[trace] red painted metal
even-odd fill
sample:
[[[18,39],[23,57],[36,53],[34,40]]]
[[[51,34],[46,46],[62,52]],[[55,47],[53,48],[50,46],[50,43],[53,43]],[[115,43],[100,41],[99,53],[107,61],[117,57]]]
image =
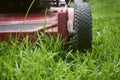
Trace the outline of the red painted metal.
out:
[[[33,37],[34,36],[35,38],[36,32],[37,31],[44,32],[44,27],[45,25],[46,29],[45,33],[51,35],[60,35],[60,36],[63,41],[63,42],[67,42],[67,38],[68,40],[67,35],[68,37],[67,24],[68,17],[67,8],[66,7],[62,8],[51,8],[47,13],[46,19],[45,17],[45,13],[43,12],[37,13],[39,12],[35,13],[30,13],[26,19],[27,20],[24,20],[24,16],[26,15],[22,14],[0,14],[0,27],[5,26],[9,27],[8,28],[8,30],[6,31],[1,28],[0,33],[0,40],[5,41],[6,39],[7,41],[10,35],[14,37],[18,36],[19,34],[19,37],[21,40],[28,35],[29,37]],[[32,29],[24,30],[24,28],[21,30],[17,29],[19,30],[12,29],[8,26],[15,25],[21,25],[23,27],[27,27],[23,25],[28,24],[34,24],[36,23],[39,24],[37,23],[44,24],[39,26],[36,28]]]
[[[40,23],[45,21],[45,16],[44,18],[45,14],[46,13],[40,13],[36,12],[38,13],[31,13],[27,16],[26,20],[24,20],[25,16],[26,15],[21,13],[17,14],[0,14],[0,25],[6,25],[9,24],[7,25],[16,24],[23,24],[23,22],[27,24],[28,22],[28,24],[31,23]],[[49,12],[50,13],[47,13],[46,21],[49,23],[51,23],[51,21],[55,21],[57,18],[57,13],[53,13]]]
[[[67,21],[68,17],[67,14],[67,10],[61,10],[60,12],[59,10],[58,17],[58,32],[60,35],[64,43],[66,43],[68,39],[68,34],[67,25]]]

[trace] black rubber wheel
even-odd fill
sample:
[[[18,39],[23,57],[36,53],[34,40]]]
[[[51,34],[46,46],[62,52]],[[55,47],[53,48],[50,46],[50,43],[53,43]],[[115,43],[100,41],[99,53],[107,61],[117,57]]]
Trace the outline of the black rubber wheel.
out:
[[[74,5],[79,4],[80,4],[85,1],[83,0],[74,0]]]
[[[90,7],[88,3],[82,2],[84,3],[76,4],[75,3],[74,12],[74,29],[73,29],[75,32],[73,36],[73,48],[79,50],[83,50],[81,51],[90,49],[91,51],[92,47],[92,17]]]

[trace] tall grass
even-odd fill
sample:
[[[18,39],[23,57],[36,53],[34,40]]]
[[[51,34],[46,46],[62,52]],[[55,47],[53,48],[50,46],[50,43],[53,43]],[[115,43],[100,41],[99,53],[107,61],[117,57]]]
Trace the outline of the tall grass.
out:
[[[93,48],[92,52],[87,52],[83,54],[83,53],[78,51],[74,52],[70,51],[64,49],[59,38],[55,39],[53,39],[53,37],[42,36],[38,35],[38,39],[35,43],[30,43],[28,38],[26,36],[26,38],[22,43],[18,45],[16,41],[12,40],[11,39],[11,44],[4,42],[0,42],[0,80],[119,80],[120,78],[120,40],[119,36],[120,30],[120,13],[119,15],[120,9],[119,10],[120,5],[120,1],[118,0],[89,0],[90,5],[91,4],[93,19]]]

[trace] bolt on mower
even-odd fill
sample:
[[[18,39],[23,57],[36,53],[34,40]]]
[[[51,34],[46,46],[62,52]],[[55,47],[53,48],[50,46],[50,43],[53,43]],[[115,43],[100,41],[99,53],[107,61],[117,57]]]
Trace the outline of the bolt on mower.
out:
[[[82,0],[74,0],[74,8],[69,7],[71,2],[71,0],[18,0],[1,0],[0,3],[0,39],[1,41],[5,41],[8,40],[9,36],[15,37],[15,36],[19,35],[19,38],[22,39],[27,36],[31,37],[32,36],[36,33],[36,31],[51,35],[52,36],[59,35],[63,43],[71,45],[73,49],[81,50],[86,49],[84,50],[91,49],[92,47],[92,20],[91,11],[88,3],[87,3]]]

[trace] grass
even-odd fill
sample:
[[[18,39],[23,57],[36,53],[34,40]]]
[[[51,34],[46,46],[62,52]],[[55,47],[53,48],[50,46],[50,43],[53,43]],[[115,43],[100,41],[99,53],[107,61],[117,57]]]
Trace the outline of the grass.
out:
[[[11,39],[11,44],[9,44],[5,42],[0,42],[0,80],[119,80],[120,78],[120,40],[119,36],[120,32],[120,8],[119,10],[120,4],[120,0],[89,0],[90,5],[91,4],[93,19],[93,48],[92,52],[87,52],[87,54],[83,54],[82,52],[78,52],[78,51],[74,52],[65,50],[61,44],[61,43],[58,37],[55,41],[52,37],[50,38],[49,38],[45,36],[41,37],[42,36],[38,36],[38,41],[34,43],[30,44],[27,37],[22,43],[18,45],[16,41],[12,40]],[[44,43],[43,39],[44,40],[46,41]]]

